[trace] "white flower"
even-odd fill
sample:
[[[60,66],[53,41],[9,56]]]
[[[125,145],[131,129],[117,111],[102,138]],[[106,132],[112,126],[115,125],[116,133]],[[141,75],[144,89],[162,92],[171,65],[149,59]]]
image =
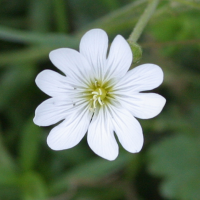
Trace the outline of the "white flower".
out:
[[[159,66],[152,64],[143,64],[129,71],[132,61],[132,52],[126,40],[120,35],[116,36],[110,48],[109,54],[107,57],[108,43],[108,38],[106,33],[100,29],[94,29],[87,32],[82,38],[80,44],[80,53],[72,49],[66,48],[62,48],[52,51],[49,56],[51,61],[58,69],[62,71],[65,75],[60,74],[51,70],[44,70],[37,76],[36,81],[37,86],[44,92],[51,97],[39,105],[36,110],[34,119],[34,123],[40,126],[48,126],[63,120],[60,124],[53,128],[47,138],[47,143],[51,149],[56,150],[68,149],[73,147],[78,144],[87,132],[87,140],[90,147],[97,155],[109,160],[114,160],[118,155],[119,148],[114,135],[114,131],[119,141],[126,150],[132,153],[136,153],[141,150],[143,143],[143,136],[142,129],[139,123],[135,118],[148,119],[154,117],[160,113],[166,101],[162,96],[154,93],[139,93],[142,91],[147,91],[157,87],[163,82],[163,72]]]

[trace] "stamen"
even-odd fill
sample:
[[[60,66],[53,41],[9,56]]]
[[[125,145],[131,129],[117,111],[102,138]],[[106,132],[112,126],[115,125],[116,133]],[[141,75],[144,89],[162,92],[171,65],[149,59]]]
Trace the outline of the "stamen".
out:
[[[94,95],[93,98],[94,100],[97,99],[97,95]]]
[[[96,104],[97,98],[93,101],[93,107],[96,108]]]
[[[99,105],[103,106],[104,104],[104,102],[103,101],[106,96],[107,92],[104,88],[100,88],[98,85],[98,83],[96,80],[95,83],[96,89],[89,94],[92,94],[93,95],[91,100],[93,100],[92,108],[89,110],[95,110],[97,105],[96,103],[98,100]]]
[[[92,92],[92,94],[94,94],[98,95],[98,92],[94,92],[96,91]]]
[[[98,97],[98,101],[101,106],[103,105],[102,101],[101,101],[100,97]]]

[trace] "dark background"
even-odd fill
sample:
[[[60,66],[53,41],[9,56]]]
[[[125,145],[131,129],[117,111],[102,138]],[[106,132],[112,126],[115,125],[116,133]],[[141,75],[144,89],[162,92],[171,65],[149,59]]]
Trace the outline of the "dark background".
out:
[[[142,46],[143,54],[141,61],[131,67],[144,63],[153,63],[161,66],[165,75],[164,84],[154,91],[167,98],[167,102],[162,113],[154,119],[146,120],[139,120],[143,127],[145,143],[141,152],[137,154],[131,154],[120,148],[120,156],[114,161],[110,162],[95,155],[89,148],[85,137],[79,145],[69,150],[55,152],[47,147],[46,140],[48,133],[52,127],[42,128],[33,124],[34,111],[39,104],[48,97],[35,86],[35,76],[44,69],[55,69],[48,59],[48,53],[55,48],[66,47],[78,49],[80,38],[86,31],[92,28],[103,28],[108,34],[111,42],[115,35],[120,34],[127,39],[147,4],[146,0],[48,0],[0,0],[0,200],[7,200],[157,200],[200,200],[200,194],[200,94],[200,0],[166,0],[160,1],[159,6],[147,26],[138,43]]]

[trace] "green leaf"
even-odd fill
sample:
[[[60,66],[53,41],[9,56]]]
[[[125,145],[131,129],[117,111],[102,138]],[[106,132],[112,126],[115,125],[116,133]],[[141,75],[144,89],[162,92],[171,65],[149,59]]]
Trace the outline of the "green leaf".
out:
[[[83,164],[81,164],[76,167],[75,167],[70,171],[65,174],[64,174],[56,181],[54,183],[51,187],[51,192],[56,193],[60,191],[64,190],[72,184],[74,184],[84,182],[88,182],[97,181],[97,180],[114,173],[126,165],[131,159],[133,155],[126,153],[125,154],[121,153],[121,154],[116,160],[111,162],[103,159],[101,158],[97,158],[89,161]]]
[[[0,185],[3,186],[1,185],[6,186],[16,186],[18,184],[19,176],[16,172],[8,168],[7,168],[0,166]]]
[[[33,169],[39,155],[40,149],[39,147],[41,139],[42,131],[42,129],[34,124],[32,118],[31,118],[26,122],[21,134],[21,140],[19,146],[19,152],[20,158],[19,156],[19,161],[23,170],[27,171],[28,170]]]
[[[192,136],[177,134],[179,135],[172,136],[159,143],[155,145],[150,149],[149,156],[150,156],[149,171],[156,176],[162,177],[163,181],[161,185],[161,193],[167,198],[174,198],[184,200],[194,199],[199,199],[200,195],[200,172],[199,168],[200,164],[200,138],[196,138]]]
[[[187,5],[185,6],[190,6],[196,9],[200,9],[200,4],[199,3],[192,0],[176,0],[174,1]]]
[[[29,80],[33,80],[33,76],[35,75],[35,69],[32,67],[35,65],[27,64],[26,63],[25,67],[22,65],[15,66],[15,68],[8,69],[3,75],[1,78],[0,91],[1,96],[0,103],[0,110],[4,110],[7,106],[10,106],[10,103],[13,98],[21,91],[24,86],[25,85],[31,81]]]
[[[57,27],[58,32],[62,33],[63,32],[68,32],[69,30],[69,21],[68,16],[69,14],[67,12],[68,10],[66,6],[67,5],[65,0],[55,0],[57,1],[52,1],[54,7],[55,19]]]
[[[0,170],[3,169],[9,170],[11,173],[11,171],[14,172],[16,168],[16,166],[13,159],[9,153],[8,152],[6,148],[3,143],[3,138],[1,136],[1,132],[0,135]]]
[[[31,22],[31,23],[28,24],[30,29],[34,31],[45,32],[49,31],[50,26],[51,22],[51,18],[50,17],[52,12],[51,7],[51,0],[29,0],[29,10],[28,17]]]
[[[100,28],[104,29],[108,34],[109,36],[113,34],[115,34],[128,29],[132,29],[133,25],[134,26],[138,19],[138,17],[144,9],[146,5],[147,1],[148,0],[139,0],[129,3],[129,4],[122,7],[92,22],[83,27],[82,27],[77,31],[75,35],[80,38],[84,33],[90,29],[97,27]]]
[[[38,174],[34,172],[28,172],[22,175],[20,180],[19,181],[20,186],[21,184],[22,194],[22,199],[25,200],[45,200],[47,199],[46,186],[41,176]]]
[[[67,46],[69,48],[74,48],[78,47],[79,41],[80,40],[72,36],[61,34],[48,33],[48,34],[41,33],[28,31],[23,31],[7,27],[3,26],[0,26],[0,39],[1,39],[13,42],[23,43],[30,44],[34,44],[50,46],[54,48],[63,47]]]
[[[46,59],[46,60],[48,59],[48,55],[49,53],[52,49],[52,47],[48,47],[44,46],[44,47],[39,46],[35,46],[33,47],[27,48],[20,50],[6,52],[2,52],[0,55],[0,65],[11,65],[30,62],[36,62],[39,60]],[[24,67],[28,67],[26,66],[24,65]]]
[[[17,184],[18,178],[19,178],[17,174],[17,168],[15,163],[13,159],[5,147],[3,143],[3,141],[1,135],[0,136],[0,185],[8,186],[9,185],[13,185]]]

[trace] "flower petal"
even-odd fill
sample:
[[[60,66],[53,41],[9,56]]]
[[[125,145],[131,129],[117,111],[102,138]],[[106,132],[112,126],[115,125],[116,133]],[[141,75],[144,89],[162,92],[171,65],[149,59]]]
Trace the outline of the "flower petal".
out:
[[[63,94],[65,94],[67,89],[74,89],[69,85],[67,83],[67,77],[63,76],[58,73],[51,70],[45,70],[41,72],[40,72],[36,78],[36,83],[39,88],[45,93],[50,96],[55,96]]]
[[[163,81],[163,73],[162,69],[158,66],[153,64],[143,64],[129,71],[121,80],[121,81],[116,84],[115,89],[119,90],[123,90],[127,92],[144,91],[150,90],[155,88],[159,86]]]
[[[132,61],[132,52],[130,47],[126,40],[121,36],[119,35],[115,37],[115,38],[111,45],[109,55],[107,60],[105,77],[106,77],[105,81],[109,80],[111,78],[119,77],[123,77],[127,72],[131,65]]]
[[[112,116],[113,126],[114,124],[114,130],[118,137],[119,141],[126,150],[132,153],[136,153],[140,151],[143,145],[144,140],[141,126],[137,120],[131,115],[131,113],[124,109],[115,107],[110,107],[111,112]]]
[[[33,120],[36,125],[41,126],[48,126],[56,123],[62,120],[66,117],[67,114],[66,113],[69,108],[73,107],[73,105],[72,103],[62,102],[54,98],[50,98],[43,102],[37,107],[35,112],[35,116]]]
[[[92,112],[88,110],[90,109],[84,103],[83,105],[76,107],[73,108],[69,111],[68,111],[66,119],[60,124],[52,129],[47,138],[47,143],[50,148],[54,150],[62,150],[71,148],[78,144],[84,136],[87,130],[92,116]]]
[[[102,77],[102,71],[105,66],[107,50],[108,48],[108,37],[105,31],[104,31],[100,29],[93,29],[89,31],[82,37],[80,44],[80,52],[88,61],[92,67],[95,73],[96,79],[101,79]]]
[[[99,112],[95,112],[91,123],[88,130],[88,135],[87,137],[88,143],[91,149],[98,155],[108,160],[115,160],[118,155],[118,145],[115,139],[113,131],[113,127],[111,121],[111,117],[108,112],[105,106],[100,108]]]
[[[59,48],[61,49],[57,49],[50,52],[49,56],[51,61],[54,65],[68,76],[72,78],[78,83],[87,87],[88,84],[90,84],[90,79],[92,71],[92,69],[87,60],[78,52],[72,49],[66,48]]]
[[[141,119],[147,119],[152,118],[158,115],[162,110],[166,102],[166,99],[160,95],[159,94],[151,93],[139,93],[134,95],[124,96],[118,97],[118,99],[123,107],[124,107],[130,111],[133,115],[134,116]]]

